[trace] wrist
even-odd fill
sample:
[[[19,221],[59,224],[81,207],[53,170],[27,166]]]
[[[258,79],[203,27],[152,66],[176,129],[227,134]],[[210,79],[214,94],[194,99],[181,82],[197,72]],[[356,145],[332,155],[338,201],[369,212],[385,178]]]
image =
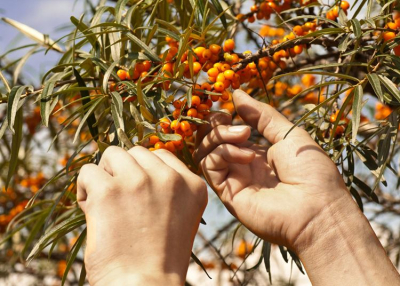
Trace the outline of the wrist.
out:
[[[180,275],[176,273],[152,272],[136,272],[138,271],[128,273],[124,271],[118,272],[110,273],[105,275],[100,279],[94,283],[89,285],[98,286],[114,286],[124,285],[128,286],[145,285],[150,285],[148,286],[157,285],[166,285],[177,286],[184,285],[185,280],[185,276]]]
[[[327,206],[322,212],[311,221],[296,241],[295,246],[295,250],[304,265],[307,272],[312,283],[316,285],[398,285],[398,274],[393,265],[387,257],[386,253],[367,220],[349,194],[346,193],[333,203]],[[380,267],[376,268],[376,261],[380,262]]]

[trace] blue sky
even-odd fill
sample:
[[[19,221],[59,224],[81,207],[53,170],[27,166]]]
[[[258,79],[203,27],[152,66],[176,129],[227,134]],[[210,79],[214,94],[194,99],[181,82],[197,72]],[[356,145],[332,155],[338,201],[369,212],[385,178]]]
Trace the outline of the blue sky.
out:
[[[54,41],[66,33],[62,28],[70,23],[69,17],[72,15],[78,17],[83,13],[84,1],[62,0],[37,0],[33,1],[25,0],[1,0],[0,5],[0,16],[13,19],[29,26],[45,34],[48,34]],[[45,72],[56,62],[60,55],[52,50],[46,56],[42,53],[34,55],[27,63],[24,69],[24,76],[30,81],[37,83],[39,78],[38,73],[41,75]],[[25,37],[15,29],[2,21],[0,21],[0,56],[9,49],[28,44],[34,43],[33,41]],[[11,54],[7,59],[15,59],[25,54],[29,49]]]

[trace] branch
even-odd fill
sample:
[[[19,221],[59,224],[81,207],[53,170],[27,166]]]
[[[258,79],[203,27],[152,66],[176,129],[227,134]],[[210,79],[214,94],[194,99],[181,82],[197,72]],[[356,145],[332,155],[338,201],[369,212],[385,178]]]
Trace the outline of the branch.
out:
[[[323,46],[327,48],[329,47],[338,46],[339,42],[338,40],[334,40],[327,38],[314,38],[303,38],[291,41],[289,41],[276,45],[267,47],[267,48],[260,50],[253,54],[244,55],[244,58],[232,69],[236,72],[246,67],[248,63],[254,62],[261,58],[266,57],[272,57],[275,52],[285,49],[290,49],[297,45],[302,45],[306,44],[307,45],[314,44]]]

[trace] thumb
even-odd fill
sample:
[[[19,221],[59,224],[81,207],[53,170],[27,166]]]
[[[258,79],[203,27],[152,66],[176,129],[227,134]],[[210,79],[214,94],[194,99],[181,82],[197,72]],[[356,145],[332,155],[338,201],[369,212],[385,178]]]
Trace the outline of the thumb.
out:
[[[293,125],[293,124],[275,109],[269,105],[258,101],[254,99],[244,91],[237,89],[232,95],[235,107],[238,114],[244,121],[255,129],[257,129],[272,145],[282,140]],[[290,135],[301,136],[309,136],[304,130],[296,127],[291,131]]]

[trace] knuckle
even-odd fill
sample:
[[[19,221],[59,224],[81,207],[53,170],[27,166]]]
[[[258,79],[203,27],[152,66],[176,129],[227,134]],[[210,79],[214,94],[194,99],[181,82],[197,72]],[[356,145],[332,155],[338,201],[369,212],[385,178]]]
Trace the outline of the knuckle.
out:
[[[135,146],[131,148],[127,151],[130,153],[142,152],[146,150],[148,150],[142,146]]]
[[[169,155],[171,154],[170,151],[169,151],[165,149],[158,149],[152,152],[155,154],[165,155]]]
[[[120,147],[114,146],[110,146],[104,151],[103,156],[103,157],[107,157],[106,158],[114,156],[116,153],[120,151]]]
[[[172,169],[170,169],[165,172],[166,174],[167,175],[163,177],[168,181],[172,181],[175,185],[178,185],[182,183],[183,179],[181,175],[176,171]]]
[[[91,170],[97,165],[90,163],[88,164],[84,164],[80,169],[79,174],[77,180],[78,184],[85,184],[85,181],[87,176],[90,176],[90,170]]]
[[[205,206],[206,205],[208,200],[208,196],[207,185],[204,180],[203,180],[199,178],[195,181],[194,191],[198,201],[201,203],[201,206]]]

